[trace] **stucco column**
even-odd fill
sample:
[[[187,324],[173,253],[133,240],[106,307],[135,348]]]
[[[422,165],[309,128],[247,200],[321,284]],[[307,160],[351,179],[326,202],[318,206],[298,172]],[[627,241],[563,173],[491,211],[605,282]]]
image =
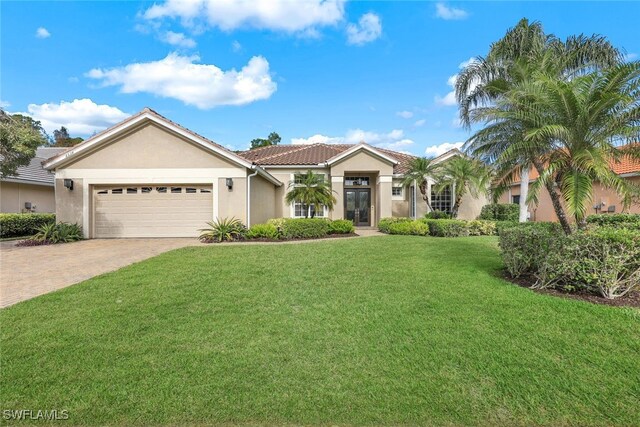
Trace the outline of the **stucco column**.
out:
[[[376,206],[378,206],[378,211],[376,215],[376,219],[384,218],[392,216],[392,175],[379,175],[377,181],[377,189],[376,193],[377,201]]]
[[[344,176],[331,176],[331,187],[334,195],[336,199],[336,202],[330,216],[332,220],[340,219],[344,218]]]

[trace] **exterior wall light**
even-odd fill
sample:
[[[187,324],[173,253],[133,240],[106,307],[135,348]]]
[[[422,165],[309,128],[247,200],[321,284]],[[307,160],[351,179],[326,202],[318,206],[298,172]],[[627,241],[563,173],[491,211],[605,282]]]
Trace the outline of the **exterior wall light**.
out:
[[[71,179],[64,179],[64,187],[70,190],[73,190],[73,180]]]
[[[229,191],[231,191],[233,188],[233,179],[231,178],[226,178],[226,185]]]

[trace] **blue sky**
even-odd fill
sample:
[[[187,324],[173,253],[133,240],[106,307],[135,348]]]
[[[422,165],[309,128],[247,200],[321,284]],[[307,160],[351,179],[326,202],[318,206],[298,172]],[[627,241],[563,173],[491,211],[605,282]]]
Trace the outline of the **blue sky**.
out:
[[[86,137],[147,106],[195,131],[233,149],[246,149],[250,140],[276,130],[284,142],[356,142],[361,139],[373,144],[418,154],[435,154],[469,136],[456,122],[456,106],[452,105],[449,82],[464,61],[487,52],[489,45],[524,17],[542,22],[546,31],[562,37],[580,33],[604,35],[635,59],[640,52],[637,19],[640,14],[640,2],[370,2],[261,0],[230,2],[196,0],[187,4],[178,2],[1,2],[0,102],[7,111],[27,113],[42,121],[48,131],[65,124],[73,135]]]

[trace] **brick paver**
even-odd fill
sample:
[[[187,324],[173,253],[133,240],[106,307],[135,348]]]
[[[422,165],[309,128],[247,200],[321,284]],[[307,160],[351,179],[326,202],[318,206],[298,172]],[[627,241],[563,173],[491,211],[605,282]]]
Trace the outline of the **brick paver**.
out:
[[[15,247],[15,242],[0,242],[0,309],[31,298],[60,289],[91,278],[149,258],[167,251],[187,246],[202,245],[197,239],[179,238],[164,238],[160,239],[98,239],[55,245],[28,247]],[[313,242],[318,240],[306,240],[277,243],[252,242],[221,244],[215,246],[238,245],[281,244],[296,244]],[[357,229],[360,238],[381,235],[378,231],[371,229]]]

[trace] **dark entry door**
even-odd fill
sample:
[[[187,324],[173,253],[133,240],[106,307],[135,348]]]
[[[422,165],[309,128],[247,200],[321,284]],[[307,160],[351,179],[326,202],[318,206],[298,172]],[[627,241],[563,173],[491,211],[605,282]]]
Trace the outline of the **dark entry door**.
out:
[[[355,226],[367,226],[371,225],[370,216],[371,196],[370,189],[345,189],[345,219],[352,220]]]

